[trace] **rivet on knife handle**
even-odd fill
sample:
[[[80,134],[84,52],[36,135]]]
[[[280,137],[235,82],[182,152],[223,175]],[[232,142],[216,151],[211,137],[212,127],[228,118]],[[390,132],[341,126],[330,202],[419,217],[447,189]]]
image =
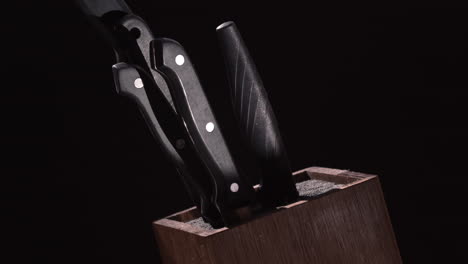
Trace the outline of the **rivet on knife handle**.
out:
[[[287,155],[268,96],[252,59],[236,26],[233,22],[226,22],[217,28],[218,39],[225,62],[231,91],[231,96],[234,112],[237,117],[242,139],[249,151],[256,157],[262,173],[261,178],[261,194],[263,202],[272,206],[284,204],[296,200],[298,195],[292,178],[292,174]]]

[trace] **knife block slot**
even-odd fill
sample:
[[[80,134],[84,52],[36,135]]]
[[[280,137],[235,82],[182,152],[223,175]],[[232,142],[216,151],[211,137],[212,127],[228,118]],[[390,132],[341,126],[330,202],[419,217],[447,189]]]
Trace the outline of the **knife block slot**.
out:
[[[195,219],[200,218],[201,216],[199,211],[195,209],[195,207],[188,210],[183,211],[169,217],[168,218],[168,219],[179,222],[188,222]]]
[[[364,178],[367,176],[363,176],[364,174],[341,170],[324,168],[314,167],[308,169],[302,170],[295,173],[294,174],[295,179],[296,183],[306,181],[312,179],[335,183],[338,184],[351,184]]]
[[[295,203],[280,207],[275,211],[257,217],[243,224],[230,228],[214,229],[202,221],[198,212],[194,207],[155,222],[153,226],[161,257],[163,263],[301,263],[401,263],[400,255],[377,176],[341,170],[313,167],[293,173],[301,199]]]
[[[308,200],[313,199],[328,192],[343,186],[341,184],[349,184],[362,178],[349,176],[349,175],[341,177],[334,177],[324,172],[333,172],[329,169],[324,169],[322,168],[316,171],[315,170],[311,172],[307,170],[303,170],[295,173],[294,178],[297,187],[301,195],[302,200]],[[168,219],[180,222],[187,223],[204,228],[209,227],[210,231],[212,229],[207,223],[203,223],[199,211],[192,207],[191,209],[183,211],[169,217]],[[333,183],[333,188],[322,190],[312,190],[323,188],[320,182],[326,182]],[[316,180],[312,184],[308,184],[304,187],[301,183],[312,180]],[[312,191],[316,191],[311,195],[304,195],[304,193],[311,193]],[[260,186],[256,185],[255,189],[257,192]],[[279,207],[278,210],[282,209],[284,207]],[[286,207],[291,206],[287,205]]]

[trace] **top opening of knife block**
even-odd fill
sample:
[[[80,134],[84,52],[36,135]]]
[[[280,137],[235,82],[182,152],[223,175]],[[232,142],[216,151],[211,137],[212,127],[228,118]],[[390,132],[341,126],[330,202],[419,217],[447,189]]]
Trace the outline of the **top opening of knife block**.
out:
[[[301,199],[294,203],[255,217],[239,225],[230,228],[210,229],[203,225],[195,208],[180,212],[170,217],[154,222],[153,227],[163,263],[317,263],[402,263],[383,195],[377,176],[341,170],[312,167],[294,173]]]
[[[301,170],[293,174],[300,196],[300,200],[292,204],[280,207],[269,214],[273,214],[278,211],[298,206],[311,200],[317,199],[333,192],[348,188],[357,183],[368,180],[375,177],[374,175],[363,174],[344,170],[332,169],[317,167],[312,167],[307,169]],[[214,229],[208,224],[203,222],[199,213],[194,207],[163,219],[171,222],[170,225],[177,225],[180,230],[196,234],[202,236],[208,236],[228,229],[229,228]]]

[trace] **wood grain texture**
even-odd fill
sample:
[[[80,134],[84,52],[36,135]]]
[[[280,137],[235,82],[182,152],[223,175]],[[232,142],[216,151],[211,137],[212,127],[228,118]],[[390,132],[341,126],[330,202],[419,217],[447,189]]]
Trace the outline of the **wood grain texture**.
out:
[[[163,263],[331,263],[402,263],[378,179],[376,176],[346,171],[313,167],[295,173],[295,178],[299,181],[310,178],[326,180],[345,184],[342,188],[310,200],[297,202],[233,228],[224,228],[216,230],[207,230],[184,223],[199,216],[193,208],[153,223],[154,229]]]

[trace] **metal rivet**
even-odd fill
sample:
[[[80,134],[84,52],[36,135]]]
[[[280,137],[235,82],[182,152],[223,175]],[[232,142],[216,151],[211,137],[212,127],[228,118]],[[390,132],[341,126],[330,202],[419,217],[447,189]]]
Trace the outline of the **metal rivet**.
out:
[[[180,150],[184,148],[185,146],[185,140],[181,139],[178,139],[176,142],[176,148]]]
[[[206,124],[206,129],[209,133],[213,132],[215,127],[214,123],[210,122]]]
[[[230,187],[231,192],[235,192],[234,193],[238,192],[239,188],[239,185],[236,183],[232,183]]]
[[[134,86],[139,89],[144,87],[143,82],[141,78],[137,78],[134,82]]]
[[[185,60],[184,56],[182,55],[177,55],[175,59],[176,64],[180,66],[184,64]]]

